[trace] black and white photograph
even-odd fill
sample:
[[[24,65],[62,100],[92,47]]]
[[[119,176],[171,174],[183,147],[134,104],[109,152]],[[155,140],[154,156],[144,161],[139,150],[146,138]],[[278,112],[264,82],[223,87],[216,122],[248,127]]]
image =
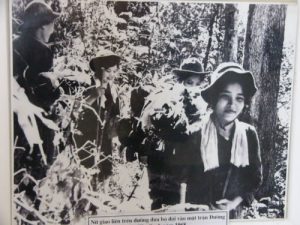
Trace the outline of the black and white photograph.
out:
[[[182,1],[117,1],[95,0],[10,0],[10,8],[12,69],[10,79],[11,86],[12,162],[11,174],[12,190],[12,223],[19,225],[44,225],[57,224],[86,225],[89,217],[122,213],[158,213],[226,210],[230,220],[255,221],[287,218],[287,212],[289,153],[293,82],[295,67],[297,4]]]

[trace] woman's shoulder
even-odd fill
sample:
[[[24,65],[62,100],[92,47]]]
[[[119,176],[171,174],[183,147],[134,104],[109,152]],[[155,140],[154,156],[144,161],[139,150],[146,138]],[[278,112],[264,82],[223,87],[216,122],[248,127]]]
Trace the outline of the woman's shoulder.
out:
[[[259,152],[259,140],[258,135],[256,129],[253,125],[243,122],[241,122],[245,129],[248,142],[248,145],[252,148],[250,149],[256,148]]]
[[[26,47],[26,50],[30,51],[35,51],[36,49],[41,50],[47,51],[51,51],[51,50],[48,45],[44,44],[36,39],[32,36],[28,34],[19,34],[13,41],[13,45],[15,48]]]
[[[246,130],[246,132],[256,133],[256,128],[252,125],[248,123],[240,121],[239,120],[239,124]]]

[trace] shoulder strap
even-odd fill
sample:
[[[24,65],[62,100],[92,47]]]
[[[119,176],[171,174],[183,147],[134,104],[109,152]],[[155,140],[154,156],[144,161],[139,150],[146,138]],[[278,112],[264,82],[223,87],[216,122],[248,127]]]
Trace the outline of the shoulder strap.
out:
[[[13,51],[14,55],[17,57],[18,57],[19,60],[16,62],[19,63],[23,64],[24,69],[22,74],[20,74],[24,79],[25,77],[25,73],[29,66],[29,65],[22,55],[18,50],[14,48]],[[15,56],[14,59],[15,61]]]

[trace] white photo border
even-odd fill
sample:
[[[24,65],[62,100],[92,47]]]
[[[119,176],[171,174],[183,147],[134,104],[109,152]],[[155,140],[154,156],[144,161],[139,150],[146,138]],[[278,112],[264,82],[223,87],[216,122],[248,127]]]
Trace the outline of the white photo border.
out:
[[[10,43],[9,0],[0,0],[0,85],[1,83],[0,92],[1,105],[0,110],[0,194],[0,225],[7,225],[11,224],[11,171],[11,167],[10,162],[12,151],[10,140],[11,140],[10,95],[10,81],[9,79],[11,75],[10,62]],[[300,65],[296,63],[300,61],[300,29],[297,30],[297,52],[295,62],[295,69],[294,82],[292,115],[289,157],[288,191],[288,196],[287,214],[286,219],[267,220],[265,221],[243,220],[243,222],[239,221],[230,221],[230,224],[242,225],[244,223],[255,225],[263,224],[266,225],[298,225],[300,222],[300,213],[299,215],[298,210],[300,183],[300,164],[297,159],[300,159],[300,152],[298,149],[300,142],[299,136],[300,130],[300,102],[300,78],[298,77],[300,73]],[[279,2],[284,3],[291,2],[291,0],[282,0]],[[300,17],[298,16],[297,24],[300,25]],[[246,2],[257,3],[257,1],[251,1],[249,0]],[[299,7],[299,0],[298,1],[298,15],[300,10]],[[245,2],[244,0],[242,1],[233,1],[236,2]]]

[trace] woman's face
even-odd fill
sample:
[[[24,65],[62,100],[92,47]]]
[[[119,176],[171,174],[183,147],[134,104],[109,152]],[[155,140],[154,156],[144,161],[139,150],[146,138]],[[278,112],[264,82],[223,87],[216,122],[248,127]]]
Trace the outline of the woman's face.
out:
[[[54,22],[52,22],[48,24],[42,26],[43,36],[44,42],[46,43],[48,42],[51,35],[54,31]]]
[[[188,76],[184,81],[184,85],[187,87],[191,87],[200,86],[202,82],[201,78],[199,76],[195,75],[190,75],[192,76]]]
[[[239,83],[235,82],[231,82],[233,83],[228,83],[220,92],[217,98],[217,101],[215,105],[214,110],[216,117],[218,121],[221,125],[225,125],[229,124],[235,120],[241,113],[245,105],[245,98],[244,93],[242,87]]]
[[[115,65],[106,69],[102,67],[101,70],[102,68],[102,81],[104,84],[109,82],[115,79],[118,73],[119,69],[117,65]]]

